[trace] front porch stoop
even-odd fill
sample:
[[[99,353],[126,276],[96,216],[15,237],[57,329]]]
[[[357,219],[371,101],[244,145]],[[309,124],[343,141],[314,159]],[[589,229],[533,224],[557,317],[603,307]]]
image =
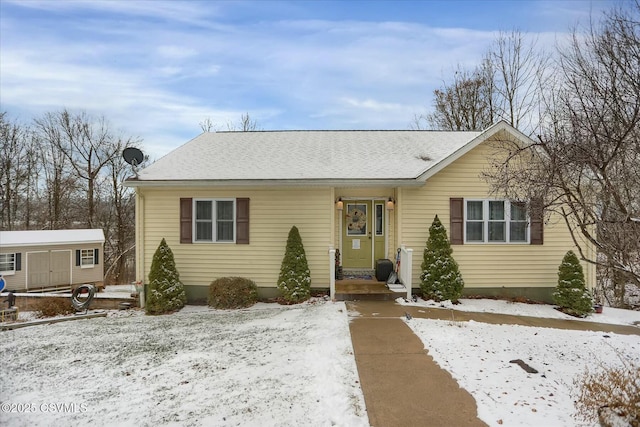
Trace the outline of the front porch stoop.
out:
[[[388,300],[394,300],[399,297],[402,297],[407,294],[404,288],[398,291],[390,290],[387,286],[386,282],[381,282],[369,279],[345,279],[336,281],[336,289],[335,300],[340,301],[379,300],[385,301]]]

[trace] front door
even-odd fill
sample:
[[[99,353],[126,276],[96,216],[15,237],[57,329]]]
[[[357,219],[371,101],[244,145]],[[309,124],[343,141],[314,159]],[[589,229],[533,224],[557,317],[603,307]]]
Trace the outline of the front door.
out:
[[[372,201],[350,201],[345,203],[345,207],[343,211],[343,266],[346,268],[372,268]]]

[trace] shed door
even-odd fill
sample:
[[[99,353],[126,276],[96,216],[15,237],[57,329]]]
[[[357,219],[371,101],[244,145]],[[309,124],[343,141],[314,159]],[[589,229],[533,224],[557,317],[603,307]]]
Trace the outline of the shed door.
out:
[[[71,250],[65,250],[63,251],[50,251],[50,286],[66,285],[70,285],[71,259]]]
[[[27,253],[27,259],[28,277],[27,288],[48,286],[49,280],[49,251],[45,252],[35,252]]]
[[[32,252],[27,254],[28,281],[27,288],[33,288],[64,285],[69,285],[71,282],[71,250],[62,250],[60,251]]]

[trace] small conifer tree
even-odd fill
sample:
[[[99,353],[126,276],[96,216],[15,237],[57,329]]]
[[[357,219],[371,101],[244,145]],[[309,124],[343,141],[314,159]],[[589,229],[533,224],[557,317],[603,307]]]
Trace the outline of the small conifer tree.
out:
[[[429,235],[423,257],[421,280],[421,289],[425,297],[437,301],[451,300],[453,302],[457,302],[462,295],[462,291],[464,284],[457,262],[453,259],[452,254],[453,251],[447,236],[446,230],[436,214],[432,224],[429,230]]]
[[[555,302],[562,310],[562,311],[575,316],[584,316],[593,311],[593,301],[589,292],[586,287],[583,270],[575,253],[570,250],[564,256],[558,272],[558,284],[552,296]]]
[[[147,293],[145,308],[147,314],[161,314],[174,311],[183,307],[186,302],[186,295],[184,286],[180,280],[178,271],[177,271],[173,254],[166,242],[163,238],[153,257],[149,278],[148,295]]]
[[[310,286],[311,282],[310,273],[303,244],[297,227],[293,226],[290,231],[288,236],[285,253],[282,264],[277,286],[283,294],[286,301],[293,303],[297,303],[307,300],[310,296]]]

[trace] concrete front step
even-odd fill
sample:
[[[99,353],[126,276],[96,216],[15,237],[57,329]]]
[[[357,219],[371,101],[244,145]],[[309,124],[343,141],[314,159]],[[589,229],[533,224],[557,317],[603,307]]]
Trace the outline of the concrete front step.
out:
[[[399,297],[406,295],[406,290],[404,289],[395,292],[387,288],[386,283],[373,280],[363,280],[353,279],[351,280],[344,280],[336,281],[336,300],[341,301],[375,300],[382,301],[394,300]]]
[[[406,294],[405,292],[400,293],[390,292],[388,293],[357,294],[340,293],[336,293],[335,297],[336,301],[389,301],[394,300]]]

